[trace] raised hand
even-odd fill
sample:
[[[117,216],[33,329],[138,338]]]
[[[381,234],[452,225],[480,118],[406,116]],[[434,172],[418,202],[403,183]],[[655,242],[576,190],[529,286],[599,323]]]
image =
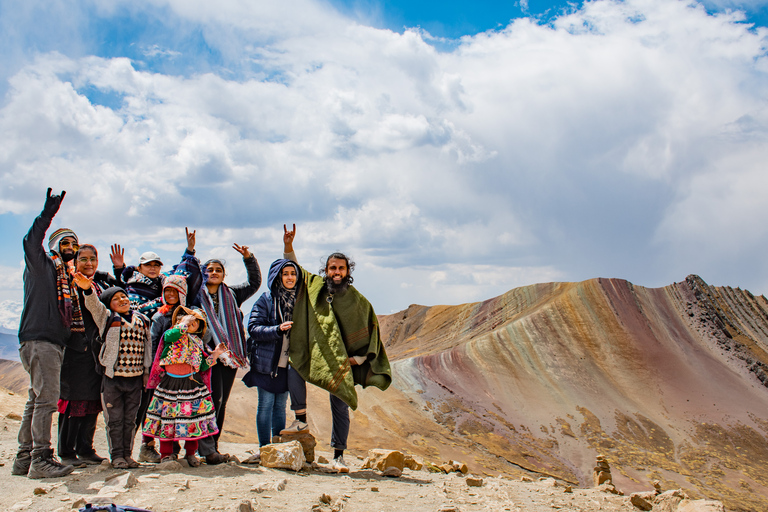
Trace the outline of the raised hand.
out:
[[[232,245],[234,249],[241,254],[244,259],[250,258],[252,254],[250,253],[249,248],[248,246],[240,246],[236,243]]]
[[[114,267],[121,268],[125,267],[124,255],[124,251],[119,244],[112,244],[111,249],[110,258]]]
[[[52,195],[52,188],[49,187],[47,190],[47,194],[43,212],[47,217],[53,218],[58,211],[66,193],[65,191],[62,191],[60,195]]]
[[[188,251],[194,253],[196,241],[195,234],[196,236],[196,230],[194,230],[190,232],[188,228],[185,227],[186,236],[187,242],[187,247]]]
[[[286,321],[288,322],[284,322],[279,325],[279,330],[284,332],[290,330],[292,326],[293,322],[291,321]]]
[[[283,238],[284,244],[284,253],[288,253],[293,252],[293,246],[292,246],[296,233],[296,226],[294,222],[293,226],[293,230],[289,231],[286,224],[284,224],[284,234]]]
[[[83,274],[77,271],[73,276],[73,282],[80,288],[84,290],[90,289],[92,285],[92,281],[87,277]]]

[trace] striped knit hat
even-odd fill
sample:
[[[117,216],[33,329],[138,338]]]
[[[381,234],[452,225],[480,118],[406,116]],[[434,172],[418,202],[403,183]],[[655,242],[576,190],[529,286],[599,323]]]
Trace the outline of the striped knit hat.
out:
[[[186,279],[183,275],[173,274],[165,277],[163,284],[163,291],[167,288],[172,288],[177,290],[179,294],[179,305],[186,305],[186,298],[188,289]],[[167,305],[164,294],[163,293],[162,298],[163,303]]]
[[[50,251],[55,252],[59,252],[59,244],[63,238],[67,237],[71,237],[75,239],[76,243],[79,243],[77,236],[71,229],[67,228],[60,228],[53,232],[49,237],[48,246]]]

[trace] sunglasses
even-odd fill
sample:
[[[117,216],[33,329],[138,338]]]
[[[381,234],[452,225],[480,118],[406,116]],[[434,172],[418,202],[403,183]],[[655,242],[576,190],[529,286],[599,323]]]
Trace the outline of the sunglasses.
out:
[[[96,257],[89,257],[91,258],[86,257],[82,257],[77,259],[78,262],[84,264],[89,262],[95,264],[99,261]]]
[[[64,240],[59,243],[59,246],[62,248],[68,247],[72,247],[75,251],[79,249],[79,244],[75,242],[72,242],[68,240]]]

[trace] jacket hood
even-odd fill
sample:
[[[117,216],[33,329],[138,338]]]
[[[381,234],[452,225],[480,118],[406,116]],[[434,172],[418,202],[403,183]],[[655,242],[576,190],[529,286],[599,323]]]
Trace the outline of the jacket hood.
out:
[[[272,263],[269,270],[267,282],[269,290],[274,294],[276,293],[277,281],[282,271],[285,266],[292,266],[296,267],[297,275],[297,282],[296,286],[297,290],[301,284],[301,270],[297,264],[290,260],[286,259],[278,259]]]

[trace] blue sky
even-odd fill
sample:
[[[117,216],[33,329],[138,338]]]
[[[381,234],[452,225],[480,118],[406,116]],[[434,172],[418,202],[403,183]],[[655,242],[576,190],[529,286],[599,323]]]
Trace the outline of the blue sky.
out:
[[[279,255],[282,223],[299,224],[298,255],[314,271],[331,250],[349,251],[358,262],[358,286],[384,314],[415,304],[459,303],[486,299],[517,286],[548,281],[578,281],[595,277],[620,277],[644,286],[663,286],[695,272],[712,284],[739,286],[760,294],[768,290],[768,228],[764,228],[768,123],[766,1],[686,3],[675,0],[567,2],[365,2],[293,0],[279,4],[222,0],[214,4],[173,0],[104,2],[100,0],[0,2],[0,149],[0,229],[5,243],[0,251],[0,300],[21,300],[21,238],[42,205],[46,186],[69,191],[54,227],[68,225],[101,249],[101,268],[108,268],[107,246],[116,241],[127,247],[129,260],[153,249],[171,263],[182,252],[184,225],[198,228],[200,256],[231,259],[231,282],[246,277],[230,244],[250,244],[265,268]]]

